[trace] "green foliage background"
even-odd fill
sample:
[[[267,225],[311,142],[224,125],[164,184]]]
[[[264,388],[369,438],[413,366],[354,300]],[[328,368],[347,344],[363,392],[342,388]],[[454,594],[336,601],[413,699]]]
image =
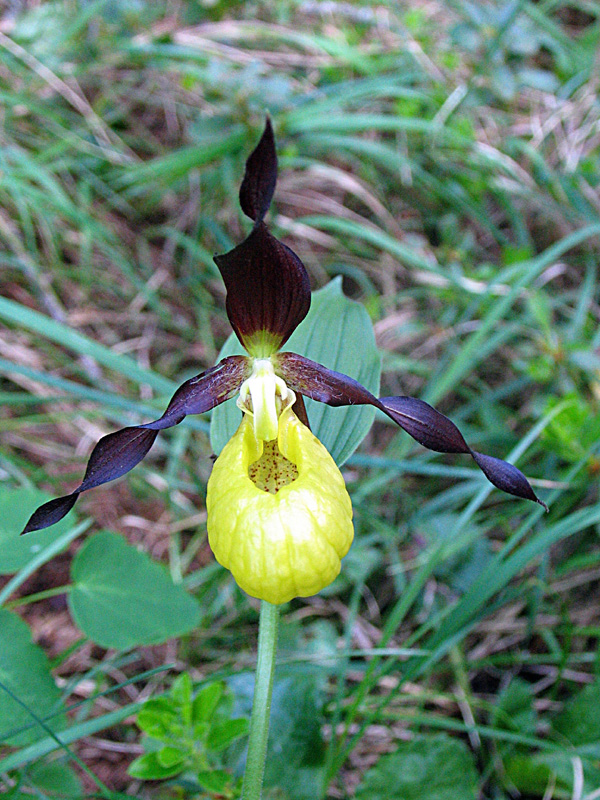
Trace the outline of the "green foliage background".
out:
[[[355,510],[356,539],[338,580],[318,597],[285,607],[266,796],[280,800],[310,797],[444,800],[597,797],[600,784],[599,580],[600,366],[598,57],[600,4],[596,0],[357,2],[294,1],[241,3],[162,0],[25,0],[2,5],[0,22],[0,575],[0,786],[8,797],[235,797],[243,758],[243,737],[220,750],[201,775],[191,767],[168,782],[151,783],[126,772],[134,758],[196,766],[212,733],[198,729],[197,750],[185,712],[214,685],[228,687],[218,722],[226,742],[242,734],[235,720],[248,715],[257,613],[207,550],[204,501],[210,464],[209,418],[191,418],[165,435],[127,481],[89,494],[61,526],[20,540],[17,533],[35,504],[76,486],[92,444],[111,429],[156,416],[178,384],[213,364],[228,335],[223,286],[211,256],[238,243],[248,229],[236,199],[245,160],[270,112],[279,144],[280,176],[269,225],[305,261],[315,291],[340,275],[344,293],[367,309],[382,359],[382,394],[411,394],[434,404],[458,423],[471,447],[516,462],[550,506],[550,513],[494,492],[468,460],[428,453],[381,417],[343,468]],[[167,708],[162,742],[142,740],[134,717],[150,694]],[[339,437],[341,417],[330,416],[330,430]]]

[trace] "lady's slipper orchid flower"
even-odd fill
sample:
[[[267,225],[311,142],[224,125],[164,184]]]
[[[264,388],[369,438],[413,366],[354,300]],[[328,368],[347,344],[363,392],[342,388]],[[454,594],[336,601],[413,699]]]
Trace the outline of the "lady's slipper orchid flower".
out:
[[[317,593],[335,578],[353,537],[351,504],[340,471],[327,451],[310,431],[302,397],[308,397],[332,406],[369,404],[383,412],[426,448],[439,452],[469,454],[496,488],[542,505],[523,474],[513,465],[470,449],[455,424],[422,400],[408,397],[376,397],[353,379],[295,353],[280,350],[308,312],[311,298],[308,274],[298,256],[269,232],[264,221],[274,193],[277,175],[276,145],[269,119],[259,143],[248,159],[240,193],[241,208],[254,223],[251,233],[239,246],[215,259],[227,289],[226,310],[232,327],[249,355],[230,356],[203,373],[185,382],[175,393],[162,417],[150,423],[128,427],[103,437],[93,449],[82,483],[70,494],[42,505],[31,517],[23,533],[47,527],[66,515],[82,492],[124,475],[145,457],[160,431],[180,423],[186,415],[204,413],[237,394],[237,403],[242,412],[242,422],[216,461],[207,487],[208,539],[218,561],[232,572],[239,585],[250,595],[275,603]]]

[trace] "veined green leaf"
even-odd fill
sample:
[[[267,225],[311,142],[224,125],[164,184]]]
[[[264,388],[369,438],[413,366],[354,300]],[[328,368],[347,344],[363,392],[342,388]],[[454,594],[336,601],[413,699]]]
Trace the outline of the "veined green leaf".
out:
[[[478,782],[473,760],[466,747],[460,740],[443,735],[417,736],[412,741],[399,743],[397,751],[383,757],[367,772],[355,795],[362,800],[396,800],[475,800],[478,795]]]
[[[60,693],[53,680],[48,660],[42,649],[32,642],[31,633],[26,624],[16,615],[5,609],[0,609],[0,742],[14,746],[29,744],[48,733],[48,725],[54,730],[62,728],[65,721],[63,714],[53,716],[51,722],[42,727],[37,720],[55,712],[61,703]]]
[[[88,540],[74,559],[71,572],[74,586],[69,595],[69,604],[75,620],[83,632],[102,646],[125,649],[144,644],[155,644],[188,632],[198,624],[200,616],[200,604],[180,585],[175,585],[163,567],[113,533],[104,530]]]
[[[64,533],[73,528],[73,518],[69,521],[62,520],[50,529],[35,532],[27,536],[20,536],[32,509],[51,499],[49,495],[35,488],[25,488],[15,489],[1,488],[0,493],[0,574],[11,574],[19,571],[49,545],[61,537]],[[69,540],[65,540],[63,547],[67,547]]]

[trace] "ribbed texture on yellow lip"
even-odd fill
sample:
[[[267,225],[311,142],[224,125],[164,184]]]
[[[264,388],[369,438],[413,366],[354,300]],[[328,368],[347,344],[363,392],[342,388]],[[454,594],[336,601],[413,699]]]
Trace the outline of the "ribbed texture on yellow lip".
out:
[[[349,550],[353,538],[352,507],[341,473],[325,448],[288,408],[280,415],[277,440],[279,451],[296,466],[299,476],[272,494],[258,487],[249,477],[249,467],[263,454],[263,443],[255,437],[251,418],[245,414],[238,430],[230,440],[215,463],[207,488],[208,532],[210,545],[218,562],[231,571],[238,585],[250,595],[279,605],[295,597],[313,595],[332,582],[340,571],[341,559]]]

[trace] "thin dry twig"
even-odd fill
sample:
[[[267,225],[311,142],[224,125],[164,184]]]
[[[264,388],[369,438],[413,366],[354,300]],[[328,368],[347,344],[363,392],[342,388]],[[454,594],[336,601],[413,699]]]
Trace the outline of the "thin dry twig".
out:
[[[103,150],[107,159],[113,163],[120,164],[133,160],[138,160],[136,155],[104,122],[96,113],[88,102],[79,86],[75,90],[27,50],[4,33],[0,31],[0,45],[23,63],[43,80],[55,91],[59,94],[83,116]],[[120,149],[115,151],[115,144]]]

